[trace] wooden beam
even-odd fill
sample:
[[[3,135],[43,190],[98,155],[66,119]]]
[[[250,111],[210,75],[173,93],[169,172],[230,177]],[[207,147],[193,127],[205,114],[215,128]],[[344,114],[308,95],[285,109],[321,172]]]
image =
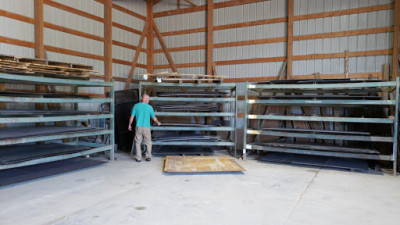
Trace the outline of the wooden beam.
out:
[[[62,32],[75,35],[78,36],[94,40],[102,42],[104,42],[104,38],[99,36],[90,34],[80,31],[72,29],[57,25],[46,22],[44,22],[44,27]]]
[[[189,8],[186,8],[175,10],[166,11],[154,13],[154,18],[162,17],[167,16],[177,15],[181,14],[188,13],[203,11],[207,10],[207,5],[203,5],[199,6]],[[216,9],[241,5],[259,2],[266,1],[264,0],[233,0],[229,1],[216,3],[214,4],[214,8]]]
[[[21,15],[15,13],[0,9],[0,16],[1,16],[16,20],[32,24],[36,23],[34,22],[36,21],[32,18]]]
[[[11,38],[3,36],[0,36],[0,42],[3,43],[14,45],[20,46],[22,47],[35,48],[35,44],[36,43],[27,41]]]
[[[147,18],[144,16],[132,11],[127,9],[123,7],[113,3],[112,6],[113,8],[117,10],[125,13],[140,19],[144,21],[146,21]]]
[[[294,16],[294,21],[306,20],[322,18],[331,17],[341,16],[345,15],[356,14],[372,12],[377,11],[393,9],[395,5],[391,4],[383,4],[385,5],[380,5],[365,7],[349,9],[327,12],[304,15]]]
[[[136,34],[141,35],[142,33],[138,30],[124,25],[114,22],[112,22],[112,26],[126,31]]]
[[[102,42],[104,42],[104,38],[100,36],[94,35],[80,31],[65,27],[50,23],[46,22],[44,22],[44,27],[47,28],[74,35],[90,39]],[[34,19],[21,15],[3,10],[0,9],[0,16],[1,16],[32,24],[34,24]],[[113,41],[113,45],[124,47],[129,49],[136,50],[137,48],[136,46],[121,42],[117,41]],[[147,49],[142,49],[142,51],[147,53]]]
[[[213,56],[213,15],[214,5],[213,0],[207,0],[207,65],[206,74],[212,74]]]
[[[44,48],[47,51],[60,53],[62,54],[75,56],[97,60],[104,61],[104,56],[96,55],[88,53],[77,51],[61,48],[53,46],[45,45]],[[31,48],[34,49],[35,47],[35,43],[11,38],[8,37],[0,36],[0,42],[3,43],[14,45]],[[131,62],[130,62],[123,60],[117,59],[113,59],[113,63],[114,63],[131,66]],[[147,68],[147,66],[143,64],[137,64],[137,67],[143,68]]]
[[[296,61],[306,60],[317,59],[324,59],[341,58],[345,58],[346,56],[347,55],[343,52],[339,52],[341,53],[333,53],[317,54],[299,55],[293,56],[293,60]],[[373,56],[384,55],[388,55],[392,54],[392,49],[386,49],[382,50],[373,50],[367,51],[349,52],[348,55],[350,57],[358,57]]]
[[[331,38],[362,35],[382,33],[388,33],[393,31],[393,27],[379,27],[381,28],[376,28],[357,30],[336,32],[305,35],[293,36],[293,41],[330,38]],[[233,42],[219,43],[213,45],[213,48],[223,48],[239,46],[252,45],[286,42],[288,37],[277,37],[275,38],[270,38],[242,41]],[[169,48],[170,53],[171,52],[185,51],[206,49],[206,45],[199,45],[195,46],[186,46],[173,48]],[[161,53],[164,51],[161,49],[156,49],[153,53]]]
[[[131,65],[131,68],[129,73],[128,78],[125,85],[125,89],[129,89],[130,87],[131,82],[139,57],[141,51],[140,51],[149,28],[150,24],[149,20],[147,20],[144,26],[144,27],[141,38],[140,38],[138,46],[138,51],[136,51],[133,61]]]
[[[294,21],[298,21],[305,20],[322,18],[347,15],[365,13],[384,10],[389,10],[394,8],[394,4],[387,4],[383,5],[373,6],[351,9],[341,10],[330,12],[319,13],[296,16],[292,17]],[[252,21],[239,23],[222,25],[214,26],[214,30],[234,29],[236,28],[254,26],[270,24],[287,22],[287,17],[280,17],[282,18],[277,18],[261,20]],[[205,27],[201,28],[191,29],[166,32],[162,33],[163,36],[168,36],[186,34],[204,32],[206,32],[206,28]]]
[[[133,50],[137,51],[138,47],[134,45],[128,44],[126,43],[113,40],[112,43],[113,45],[122,47]],[[141,52],[148,54],[147,53],[147,49],[143,49],[142,47]]]
[[[99,22],[104,23],[104,19],[95,15],[91,14],[81,10],[76,9],[66,5],[50,0],[44,0],[44,3],[47,5],[66,11],[95,21]],[[141,35],[140,31],[137,30],[121,24],[114,22],[112,24],[113,26],[126,31],[140,35]],[[104,4],[106,1],[108,0],[104,0]],[[109,8],[112,9],[112,8],[113,7]]]
[[[52,0],[44,0],[44,4],[60,9],[77,15],[90,19],[103,23],[104,21],[104,19],[95,15],[91,14],[81,10],[76,9],[72,7],[59,3]]]
[[[286,75],[286,79],[292,79],[292,71],[293,51],[293,14],[294,0],[288,0],[288,13],[287,32],[287,67],[286,71],[287,71]]]
[[[400,28],[399,30],[400,22],[400,0],[395,0],[394,20],[394,24],[393,41],[393,55],[392,59],[393,59],[392,63],[393,79],[394,81],[396,78],[396,76],[399,72],[399,47],[399,36]]]
[[[191,63],[179,64],[175,64],[177,68],[183,68],[198,67],[202,67],[206,66],[206,63],[204,62],[199,62],[197,63]],[[170,68],[170,65],[156,65],[155,64],[154,69],[166,69]]]
[[[43,30],[43,0],[34,0],[34,39],[35,58],[45,59],[43,58],[45,58]],[[35,85],[35,92],[40,93],[44,93],[45,91],[45,86],[43,85]],[[44,108],[44,104],[42,103],[35,103],[35,108],[39,110],[43,110]]]
[[[35,57],[37,58],[44,59],[44,48],[43,29],[44,25],[43,18],[43,0],[34,0],[34,19],[35,43]]]
[[[174,62],[162,37],[156,24],[157,23],[153,23],[153,28],[158,39],[166,56],[168,61],[170,64],[173,71],[174,72],[178,72]]]
[[[147,13],[148,23],[147,42],[147,52],[148,50],[147,57],[147,73],[154,73],[154,32],[152,32],[153,30],[154,19],[153,14],[153,5],[154,1],[152,0],[148,0],[147,3]]]
[[[207,31],[205,27],[203,28],[197,28],[184,30],[174,31],[165,32],[161,33],[163,37],[167,36],[170,36],[186,34],[196,33],[205,32]]]
[[[144,16],[132,11],[125,8],[119,5],[113,3],[112,6],[112,8],[122,12],[138,18],[142,20],[146,21],[147,18]],[[104,4],[105,0],[95,0],[95,1],[100,3],[103,4]]]
[[[191,6],[196,7],[197,5],[189,0],[183,0],[186,2],[190,4]]]
[[[112,73],[112,59],[113,61],[112,54],[112,24],[113,26],[112,17],[112,0],[105,0],[104,7],[104,60],[104,66],[105,80],[106,82],[110,82],[113,76]],[[105,88],[105,93],[109,92],[111,88]]]
[[[288,59],[284,56],[282,57],[274,57],[258,58],[244,59],[234,60],[214,61],[217,66],[227,65],[248,64],[260,63],[271,62],[282,62]],[[299,55],[293,56],[292,59],[293,61],[297,61],[317,59],[324,59],[341,58],[345,58],[345,52],[341,52],[339,53],[331,53],[319,54]],[[373,50],[367,51],[349,52],[349,57],[361,57],[372,56],[387,55],[391,55],[393,50],[391,49],[385,49],[383,50]],[[205,62],[200,62],[197,63],[176,64],[177,68],[200,67],[207,65]],[[154,69],[162,69],[169,68],[169,65],[156,65]]]
[[[206,49],[207,47],[207,45],[198,45],[194,46],[186,46],[182,47],[168,48],[168,51],[171,52],[189,51],[194,50],[199,50]],[[163,53],[165,51],[162,48],[160,49],[155,49],[154,52],[155,54],[159,53]]]

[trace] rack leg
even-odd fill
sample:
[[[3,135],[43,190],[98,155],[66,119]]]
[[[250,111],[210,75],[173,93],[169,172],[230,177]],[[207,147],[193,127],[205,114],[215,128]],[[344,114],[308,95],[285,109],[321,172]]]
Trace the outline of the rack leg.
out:
[[[114,138],[115,132],[115,121],[115,105],[114,86],[114,81],[112,78],[111,83],[112,81],[112,85],[110,89],[110,96],[111,100],[110,105],[110,112],[112,116],[112,117],[110,120],[110,128],[109,128],[112,132],[110,135],[110,143],[111,147],[110,154],[110,160],[112,161],[114,160],[115,144],[115,136]]]
[[[247,142],[246,144],[247,128],[247,111],[248,93],[248,89],[247,91],[248,86],[248,82],[246,82],[245,85],[246,85],[245,92],[244,110],[244,115],[243,120],[244,118],[243,135],[243,157],[242,155],[243,160],[246,160],[247,151],[246,148]]]

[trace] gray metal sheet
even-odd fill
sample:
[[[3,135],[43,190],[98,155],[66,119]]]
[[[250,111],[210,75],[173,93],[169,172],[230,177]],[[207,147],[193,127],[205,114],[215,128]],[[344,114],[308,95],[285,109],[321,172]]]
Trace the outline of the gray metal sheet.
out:
[[[0,129],[0,140],[11,139],[21,138],[24,137],[39,136],[52,135],[60,133],[70,133],[85,132],[98,130],[100,129],[89,127],[84,127],[62,126],[40,126],[38,127],[13,127]]]
[[[18,163],[30,160],[46,157],[66,154],[73,153],[90,149],[90,147],[80,146],[67,145],[63,144],[51,143],[49,144],[35,145],[14,145],[0,148],[0,164],[4,165]]]

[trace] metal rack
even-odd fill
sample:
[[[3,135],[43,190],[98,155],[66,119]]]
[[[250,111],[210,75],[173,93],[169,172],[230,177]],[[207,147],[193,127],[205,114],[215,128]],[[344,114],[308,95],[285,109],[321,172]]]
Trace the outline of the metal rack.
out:
[[[100,82],[84,80],[51,78],[46,77],[0,73],[0,82],[4,83],[58,86],[69,86],[73,88],[77,97],[56,96],[57,94],[51,97],[45,97],[38,95],[27,96],[22,94],[18,97],[18,93],[13,93],[13,96],[8,96],[4,94],[0,96],[0,102],[9,103],[45,103],[49,104],[56,103],[74,103],[74,108],[73,112],[60,110],[46,111],[48,110],[19,110],[16,113],[12,111],[2,110],[0,117],[0,124],[17,124],[19,125],[0,129],[0,151],[5,150],[14,151],[12,150],[34,151],[40,149],[50,149],[43,157],[36,155],[36,158],[23,160],[16,163],[10,163],[0,164],[0,170],[32,165],[88,155],[94,153],[110,151],[110,160],[114,160],[114,82]],[[79,87],[93,87],[110,88],[110,97],[104,98],[83,98],[78,96]],[[96,112],[78,111],[78,103],[110,103],[110,108],[109,112],[101,113]],[[109,129],[89,128],[85,128],[76,126],[79,120],[96,120],[99,119],[109,119]],[[79,138],[100,135],[109,135],[110,139],[109,143],[103,144],[94,143],[86,141],[79,141]],[[49,122],[59,122],[62,121],[75,121],[74,126],[55,126],[49,125]],[[56,146],[66,148],[73,145],[73,151],[62,152],[54,155],[50,152],[52,146],[55,154],[57,152]],[[28,123],[44,123],[37,127],[21,127]],[[36,142],[43,142],[38,145],[26,145],[26,143],[34,143]],[[59,141],[64,139],[62,144],[55,145],[55,142]],[[67,139],[72,139],[73,140],[67,143]]]
[[[144,93],[143,91],[147,89],[159,90],[162,89],[176,89],[182,91],[189,89],[198,91],[199,90],[218,91],[225,90],[229,91],[229,95],[226,97],[215,98],[211,97],[160,97],[154,96],[150,97],[150,102],[187,103],[187,104],[194,103],[214,103],[229,104],[228,108],[229,108],[228,112],[163,112],[155,110],[155,116],[178,117],[202,117],[204,118],[209,117],[230,118],[230,126],[206,126],[202,127],[190,126],[153,126],[152,131],[195,131],[210,132],[225,131],[229,132],[229,140],[211,141],[172,141],[166,142],[154,141],[152,142],[153,146],[198,146],[207,147],[218,146],[229,147],[230,151],[236,155],[236,151],[235,149],[237,137],[236,129],[237,113],[237,101],[238,97],[236,89],[236,84],[218,83],[168,83],[146,82],[140,82],[139,87],[139,93]]]
[[[296,83],[278,81],[269,83],[253,84],[246,83],[244,126],[245,134],[243,140],[243,157],[245,158],[248,150],[266,151],[299,154],[375,160],[392,161],[395,174],[397,167],[399,88],[399,77],[396,81],[346,80],[337,81],[333,80],[328,81],[320,80]],[[278,115],[269,113],[264,114],[258,113],[249,114],[248,110],[252,105],[270,107],[284,107],[292,109],[291,107],[335,107],[342,110],[344,115],[311,115],[303,112],[297,115],[279,113]],[[297,121],[301,121],[308,124],[313,123],[328,124],[331,128],[339,124],[341,128],[340,130],[334,129],[315,130],[311,129],[298,129],[291,124]],[[355,131],[347,126],[355,128],[366,124],[377,126],[385,126],[389,132],[384,135],[372,135],[368,132]],[[379,109],[386,112],[382,116],[364,117],[353,114],[349,115],[348,111],[353,109],[362,110]],[[373,149],[365,148],[366,143],[371,146],[380,143],[386,143],[390,145],[391,154],[383,154],[381,149]],[[280,127],[263,129],[260,125],[261,121],[279,121]],[[255,143],[246,143],[248,135],[255,136]],[[256,121],[258,127],[252,128],[248,127],[249,121]],[[267,138],[278,138],[273,141],[260,141],[260,136]],[[355,147],[351,144],[358,143],[364,147]],[[297,141],[299,139],[309,141],[305,144]],[[249,93],[258,93],[250,96]]]

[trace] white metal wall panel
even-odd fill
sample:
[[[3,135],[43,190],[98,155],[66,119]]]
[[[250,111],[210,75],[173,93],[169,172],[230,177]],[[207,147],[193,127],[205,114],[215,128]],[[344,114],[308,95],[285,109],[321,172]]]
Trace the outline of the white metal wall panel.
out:
[[[89,13],[103,18],[104,16],[103,4],[100,3],[95,1],[81,0],[52,0],[54,1],[71,7]]]
[[[87,33],[103,37],[104,33],[104,24],[45,4],[44,7],[44,21],[61,26]],[[44,30],[44,44],[86,53],[102,56],[104,55],[104,47],[102,42],[97,41],[46,28]],[[0,34],[7,37],[34,42],[34,25],[10,19],[4,17],[0,17]],[[100,74],[104,74],[104,61],[74,56],[52,52],[46,52],[47,58],[51,60],[92,65]],[[34,14],[33,6],[33,0],[0,0],[0,8],[15,13],[33,18]],[[102,18],[104,14],[103,4],[97,2],[92,0],[56,0],[56,2],[87,12]],[[113,21],[143,31],[144,21],[140,19],[113,9]],[[0,53],[22,57],[34,57],[34,49],[1,43],[0,44]],[[118,28],[113,28],[113,40],[119,41],[133,45],[137,45],[141,36]],[[125,0],[114,3],[145,16],[146,12],[146,3],[143,1],[131,1]],[[113,58],[119,59],[131,62],[136,51],[117,46],[113,46]],[[130,66],[113,63],[113,75],[124,78],[128,77]],[[96,93],[100,94],[105,92],[103,88],[80,88],[80,92]],[[33,86],[25,85],[13,85],[6,88],[33,90]],[[83,110],[90,110],[97,109],[98,104],[80,104]],[[146,64],[146,54],[142,53],[139,58],[139,63]],[[123,82],[116,82],[116,90],[123,89],[126,84]],[[138,67],[133,78],[138,79],[137,74],[144,73],[144,69]],[[69,87],[57,87],[57,90],[64,91],[70,91]],[[146,40],[143,46],[146,47]]]
[[[22,15],[32,18],[34,17],[34,13],[33,9],[34,3],[32,0],[0,0],[0,7],[3,11],[4,10]]]
[[[341,16],[294,22],[294,35],[302,35],[345,31],[392,26],[392,10],[385,10],[381,11]],[[389,41],[391,34],[387,33],[379,34],[362,35],[346,37],[320,39],[294,42],[294,55],[316,54],[323,53],[333,53],[344,52],[345,50],[354,51],[382,50],[391,48],[391,41]],[[324,12],[386,4],[394,2],[390,0],[378,1],[374,0],[368,1],[359,0],[347,1],[340,1],[326,0],[324,1],[310,0],[295,1],[295,6],[294,15],[301,15]],[[325,74],[333,74],[344,73],[344,59],[331,59],[313,60],[295,61],[293,64],[293,74],[296,75],[310,74],[318,72]],[[349,58],[349,73],[382,72],[382,64],[386,63],[390,63],[385,56],[372,56],[366,57]]]
[[[132,28],[142,31],[145,23],[146,22],[138,18],[115,9],[113,9],[112,12],[113,22],[115,22],[126,26]],[[131,34],[140,36],[137,34],[136,34],[131,33]]]
[[[381,11],[300,21],[294,21],[294,35],[303,35],[334,32],[392,26],[393,10],[385,10]],[[356,36],[298,41],[294,41],[293,50],[294,55],[325,54],[346,51],[357,51],[380,50],[392,48],[392,34],[388,33],[381,34],[361,35]],[[214,14],[214,26],[266,19],[286,17],[287,11],[287,1],[272,0],[267,1],[225,8],[215,9]],[[248,27],[214,31],[214,43],[221,43],[287,36],[286,23],[279,23]],[[393,3],[394,0],[295,0],[294,15],[302,15],[340,10]],[[266,57],[277,57],[286,55],[286,43],[271,43],[273,44],[254,45],[214,49],[214,60],[218,61]],[[223,73],[231,77],[276,76],[283,62],[272,62],[240,65],[216,66],[219,74]],[[344,59],[316,59],[316,60],[293,61],[293,75],[300,75],[312,74],[318,72],[325,74],[331,74],[344,73]],[[205,27],[206,14],[204,11],[197,15],[195,25],[191,20],[196,13],[155,18],[157,23],[163,32]],[[382,64],[390,62],[392,56],[371,56],[367,57],[349,58],[349,73],[378,72],[382,71]],[[189,34],[164,37],[168,48],[194,45],[193,42],[202,45],[206,44],[206,33]],[[198,51],[190,51],[189,56],[185,53],[172,53],[175,63],[188,63],[205,62],[201,56],[201,60],[197,57]],[[167,1],[166,5],[162,2],[156,5],[157,11],[163,11],[176,9],[176,1]],[[157,56],[163,54],[156,54],[155,65],[167,64],[165,56]],[[192,68],[186,68],[189,72]],[[222,2],[218,0],[213,2]]]
[[[163,1],[155,5],[154,6],[153,8],[154,12],[159,12],[172,10],[176,10],[177,8],[177,1],[175,0],[163,0]],[[204,5],[207,4],[207,0],[190,0],[198,6]],[[187,8],[193,7],[190,4],[182,0],[180,2],[180,9]],[[213,1],[216,2],[218,1]]]
[[[114,2],[112,3],[123,7],[127,9],[142,15],[145,16],[146,16],[147,11],[146,7],[147,5],[145,1],[137,0],[120,0],[116,1],[112,1]]]

